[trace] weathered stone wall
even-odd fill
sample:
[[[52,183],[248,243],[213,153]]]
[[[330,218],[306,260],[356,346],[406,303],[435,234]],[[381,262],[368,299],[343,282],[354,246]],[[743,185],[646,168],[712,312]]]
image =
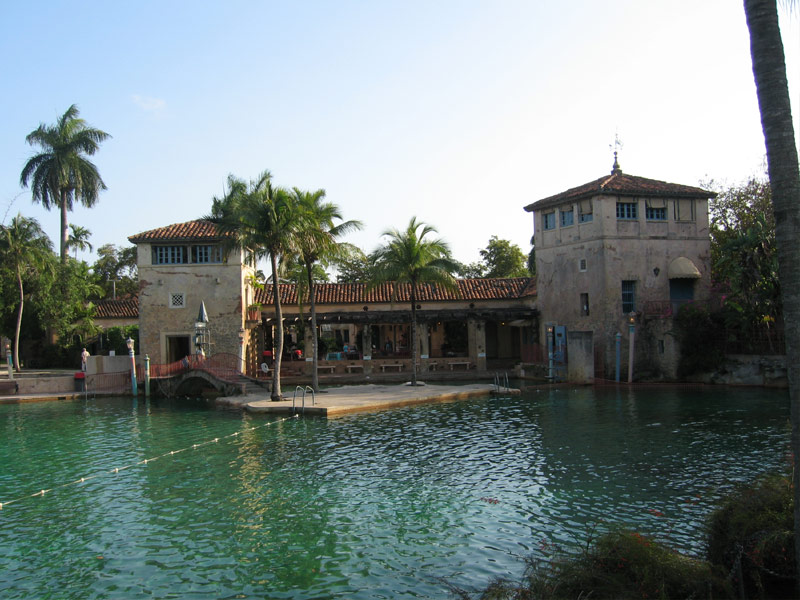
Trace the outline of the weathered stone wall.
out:
[[[211,344],[210,354],[223,352],[239,355],[239,330],[243,327],[246,305],[253,300],[246,279],[251,270],[243,265],[239,253],[231,253],[227,262],[216,264],[180,264],[152,265],[150,244],[140,243],[138,247],[140,347],[136,354],[148,354],[154,364],[168,362],[167,349],[167,337],[172,336],[188,336],[190,341],[190,352],[195,353],[194,336],[194,324],[202,302],[204,301],[209,320],[208,326]],[[183,307],[172,307],[172,294],[183,294]]]
[[[749,355],[728,355],[724,365],[717,371],[691,377],[692,381],[714,384],[747,385],[773,387],[788,387],[788,380],[785,356]]]

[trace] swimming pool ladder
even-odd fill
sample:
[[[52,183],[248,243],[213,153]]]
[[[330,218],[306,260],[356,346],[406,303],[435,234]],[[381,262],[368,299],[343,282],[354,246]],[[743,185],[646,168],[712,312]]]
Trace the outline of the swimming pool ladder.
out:
[[[510,389],[509,384],[508,372],[498,373],[500,372],[494,372],[494,393],[500,396],[501,387],[501,383],[508,394]]]
[[[298,389],[302,392],[302,401],[301,414],[304,414],[305,406],[305,399],[306,391],[310,391],[312,398],[312,406],[316,405],[315,404],[315,392],[311,386],[307,386],[303,387],[298,385],[295,389],[292,402],[292,412],[293,416],[296,412],[295,403]]]

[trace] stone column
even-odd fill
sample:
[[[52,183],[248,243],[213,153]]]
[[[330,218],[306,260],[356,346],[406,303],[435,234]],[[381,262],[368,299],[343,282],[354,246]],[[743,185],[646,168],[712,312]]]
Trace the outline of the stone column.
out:
[[[365,324],[362,329],[360,342],[362,351],[364,369],[364,374],[368,374],[373,372],[372,361],[372,328],[370,324]]]
[[[470,360],[475,363],[477,370],[486,370],[486,346],[485,321],[472,319],[468,319],[468,348]]]

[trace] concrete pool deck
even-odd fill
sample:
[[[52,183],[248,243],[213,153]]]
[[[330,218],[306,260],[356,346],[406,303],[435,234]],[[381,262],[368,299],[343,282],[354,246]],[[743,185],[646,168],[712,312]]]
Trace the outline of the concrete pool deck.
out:
[[[324,389],[315,396],[313,406],[310,392],[306,393],[304,414],[312,416],[333,417],[358,412],[380,410],[425,403],[446,402],[490,395],[496,388],[491,384],[439,385],[387,385],[367,384],[365,385],[349,385]],[[285,401],[273,402],[265,394],[226,397],[217,399],[217,403],[223,406],[238,408],[254,413],[292,414],[294,392],[283,389]],[[299,391],[294,405],[297,412],[301,412],[302,396]],[[519,394],[521,390],[500,388],[503,395]]]

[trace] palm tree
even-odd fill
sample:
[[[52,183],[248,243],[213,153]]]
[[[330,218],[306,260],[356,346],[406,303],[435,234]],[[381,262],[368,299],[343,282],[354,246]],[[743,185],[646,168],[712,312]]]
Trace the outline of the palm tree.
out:
[[[790,394],[792,430],[791,444],[795,467],[793,471],[794,499],[794,519],[796,572],[800,573],[800,467],[800,361],[800,227],[800,169],[793,125],[783,46],[779,26],[776,0],[745,0],[744,5],[750,38],[751,55],[767,155],[768,169],[776,227],[776,240],[784,315],[786,356]]]
[[[77,250],[85,251],[87,250],[92,251],[93,247],[89,241],[88,241],[91,236],[91,231],[81,226],[70,223],[69,227],[72,231],[67,240],[67,248],[75,248],[75,257],[77,260]]]
[[[325,191],[321,189],[312,193],[293,188],[293,199],[300,211],[299,228],[296,241],[299,261],[304,265],[308,281],[308,293],[311,318],[312,344],[312,387],[315,392],[319,391],[317,367],[318,363],[318,337],[315,298],[314,265],[319,262],[327,263],[352,253],[352,245],[337,242],[339,238],[347,233],[362,228],[362,222],[355,220],[344,221],[335,225],[334,220],[342,221],[342,216],[338,205],[324,201]]]
[[[456,272],[459,264],[451,258],[448,244],[440,239],[424,239],[430,234],[437,233],[436,229],[422,222],[418,222],[413,216],[405,231],[389,230],[381,234],[389,237],[388,242],[375,251],[375,280],[368,286],[368,290],[383,282],[393,282],[392,299],[396,298],[399,283],[410,283],[412,355],[412,385],[417,385],[417,355],[418,351],[416,317],[417,285],[422,282],[431,282],[450,290],[457,291],[457,285],[452,273]]]
[[[15,273],[19,296],[19,304],[15,330],[13,354],[14,371],[20,372],[19,353],[19,340],[25,299],[24,282],[29,276],[34,276],[52,268],[52,246],[51,242],[36,220],[17,215],[8,226],[0,225],[0,256],[5,263],[11,266]]]
[[[89,127],[85,121],[80,118],[77,106],[72,104],[54,126],[42,124],[25,138],[29,145],[41,147],[42,152],[31,157],[23,168],[20,179],[21,186],[27,187],[30,179],[33,202],[40,202],[48,211],[53,205],[61,210],[61,229],[60,254],[62,262],[66,262],[68,254],[68,225],[67,212],[73,210],[73,200],[77,199],[88,208],[95,204],[101,190],[105,190],[106,186],[94,164],[85,157],[96,154],[99,144],[111,136],[101,130]]]
[[[290,193],[285,189],[272,187],[270,171],[265,171],[254,181],[247,182],[231,175],[228,179],[228,191],[222,199],[214,199],[210,219],[218,224],[222,233],[227,234],[232,245],[245,251],[253,262],[268,256],[271,262],[273,299],[277,323],[276,355],[274,364],[271,397],[273,401],[281,401],[280,371],[283,351],[284,329],[279,290],[279,262],[294,250],[295,232],[298,226],[298,214]]]

